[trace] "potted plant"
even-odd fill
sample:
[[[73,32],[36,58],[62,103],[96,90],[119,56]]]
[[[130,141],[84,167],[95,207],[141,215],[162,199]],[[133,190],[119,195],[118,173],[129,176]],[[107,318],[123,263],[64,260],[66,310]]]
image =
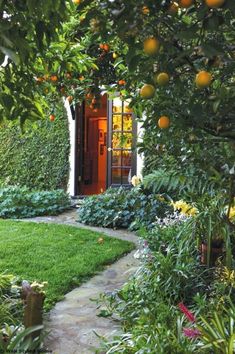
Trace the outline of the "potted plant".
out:
[[[201,263],[207,265],[208,267],[215,266],[217,260],[225,254],[228,262],[231,253],[231,249],[229,237],[229,228],[226,222],[225,217],[225,212],[224,199],[220,196],[216,196],[208,198],[207,196],[197,204],[197,208],[201,211],[196,215],[195,221],[196,231],[199,241],[199,247],[201,255]]]

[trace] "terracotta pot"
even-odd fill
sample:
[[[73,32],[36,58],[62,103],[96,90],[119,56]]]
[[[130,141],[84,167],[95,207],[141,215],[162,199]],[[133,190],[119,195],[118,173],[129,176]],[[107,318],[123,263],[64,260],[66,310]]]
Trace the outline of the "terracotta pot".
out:
[[[223,244],[219,245],[213,245],[213,242],[211,246],[210,262],[210,266],[215,266],[217,259],[223,255]],[[200,248],[201,254],[201,264],[207,265],[207,257],[208,247],[206,243],[202,243]]]

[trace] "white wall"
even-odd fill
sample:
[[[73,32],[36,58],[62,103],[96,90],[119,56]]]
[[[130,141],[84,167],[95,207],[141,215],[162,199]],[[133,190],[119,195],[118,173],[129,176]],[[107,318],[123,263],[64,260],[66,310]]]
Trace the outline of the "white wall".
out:
[[[64,100],[64,105],[66,109],[68,120],[69,129],[70,143],[70,152],[69,161],[70,165],[69,178],[67,189],[68,194],[71,196],[75,196],[75,139],[76,135],[75,126],[75,120],[72,119],[72,114],[70,109],[70,105],[68,101],[69,100]]]
[[[143,154],[138,153],[138,149],[137,152],[137,169],[136,174],[139,178],[140,177],[144,174],[142,172],[144,164],[144,154],[142,153]],[[142,141],[142,137],[144,132],[144,130],[141,125],[143,125],[142,124],[138,122],[137,125],[137,142],[141,142]]]

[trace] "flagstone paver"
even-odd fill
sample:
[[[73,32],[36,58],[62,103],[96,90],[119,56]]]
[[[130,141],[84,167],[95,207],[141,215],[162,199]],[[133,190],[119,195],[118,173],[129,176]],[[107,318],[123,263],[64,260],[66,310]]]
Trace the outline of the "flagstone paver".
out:
[[[86,354],[95,353],[100,344],[100,340],[96,334],[110,338],[120,331],[119,323],[110,318],[105,318],[97,316],[100,311],[97,307],[96,302],[89,300],[97,298],[104,292],[112,292],[121,288],[124,283],[134,274],[139,265],[139,260],[134,257],[135,250],[113,264],[107,267],[104,271],[90,279],[90,280],[66,295],[63,301],[58,302],[56,305],[46,317],[44,322],[46,330],[50,331],[45,344],[47,348],[55,354]],[[75,209],[57,216],[45,217],[39,217],[31,219],[26,219],[26,221],[42,222],[67,224],[100,232],[110,236],[130,241],[138,245],[138,238],[132,233],[125,230],[113,230],[105,228],[91,227],[76,222],[77,213]]]

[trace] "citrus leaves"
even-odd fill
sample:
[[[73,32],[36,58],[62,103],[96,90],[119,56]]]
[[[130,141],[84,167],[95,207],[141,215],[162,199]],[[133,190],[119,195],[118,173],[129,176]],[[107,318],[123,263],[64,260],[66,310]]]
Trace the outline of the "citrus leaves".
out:
[[[66,8],[66,2],[63,0],[31,0],[21,1],[14,2],[0,1],[0,11],[1,15],[0,28],[0,62],[1,66],[0,77],[1,90],[0,95],[0,102],[1,118],[12,119],[20,118],[22,123],[26,119],[38,119],[42,117],[43,112],[36,86],[32,81],[34,74],[36,58],[43,57],[48,49],[48,45],[54,40],[58,38],[58,32],[62,27],[62,22],[68,18],[69,9]]]

